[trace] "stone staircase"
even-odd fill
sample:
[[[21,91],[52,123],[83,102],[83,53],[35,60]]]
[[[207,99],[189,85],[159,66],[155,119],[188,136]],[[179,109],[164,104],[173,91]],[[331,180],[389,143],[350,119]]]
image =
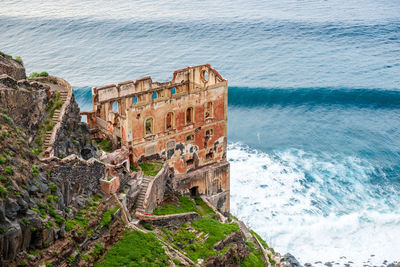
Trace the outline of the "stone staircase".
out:
[[[45,151],[48,147],[52,145],[51,143],[51,139],[53,131],[55,130],[53,126],[53,130],[49,131],[47,131],[45,135],[45,139],[43,145],[43,151]],[[56,109],[52,118],[52,122],[53,122],[55,126],[61,119],[61,109]],[[68,95],[68,91],[64,90],[59,90],[61,99],[64,104],[67,99]]]
[[[141,190],[139,194],[138,198],[136,202],[137,211],[144,212],[145,212],[145,207],[143,206],[145,197],[147,190],[148,187],[151,180],[147,178],[143,177],[143,178],[141,186]]]

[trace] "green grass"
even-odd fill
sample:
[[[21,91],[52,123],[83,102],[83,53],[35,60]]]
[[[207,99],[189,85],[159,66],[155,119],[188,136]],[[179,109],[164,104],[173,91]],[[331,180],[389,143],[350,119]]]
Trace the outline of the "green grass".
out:
[[[189,197],[185,196],[179,196],[178,199],[179,199],[179,203],[175,204],[165,204],[161,206],[156,207],[153,212],[154,215],[164,215],[181,213],[192,212],[199,212],[195,204]]]
[[[200,211],[199,212],[202,217],[213,217],[213,219],[216,215],[212,208],[210,207],[206,204],[204,202],[201,198],[202,197],[195,197],[195,201],[196,205],[200,206],[202,208],[198,210]]]
[[[115,206],[115,207],[104,212],[102,219],[100,221],[100,226],[107,226],[107,228],[110,224],[112,216],[119,208],[119,206]]]
[[[253,243],[249,242],[246,242],[246,244],[250,249],[251,253],[246,257],[243,259],[240,265],[240,266],[245,267],[252,267],[265,266],[265,264],[262,258],[262,252],[255,249]]]
[[[116,243],[106,254],[103,261],[94,264],[95,267],[124,266],[169,266],[168,258],[164,249],[152,232],[147,234],[137,231],[130,231],[128,230],[119,242]]]
[[[98,143],[98,144],[102,150],[108,152],[112,152],[112,144],[110,140],[104,139],[102,140]]]
[[[156,176],[162,167],[163,163],[159,161],[147,161],[145,162],[139,163],[139,165],[143,172],[145,176]]]
[[[205,242],[196,236],[196,234],[188,230],[186,226],[182,225],[174,234],[166,230],[161,229],[164,233],[167,236],[173,240],[174,246],[179,247],[184,251],[189,258],[196,262],[199,258],[206,259],[213,255],[219,254],[220,253],[214,250],[213,245],[220,241],[224,239],[231,233],[239,230],[238,225],[234,223],[230,224],[224,224],[212,218],[207,218],[205,217],[193,222],[192,227],[198,231],[203,232],[203,236],[207,234],[209,235]]]

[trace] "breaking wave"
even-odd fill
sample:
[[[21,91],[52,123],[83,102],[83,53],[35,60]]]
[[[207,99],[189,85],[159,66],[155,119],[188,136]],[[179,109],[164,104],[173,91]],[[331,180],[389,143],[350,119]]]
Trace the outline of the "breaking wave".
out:
[[[264,153],[239,143],[230,143],[228,150],[228,157],[231,164],[231,212],[261,234],[271,246],[283,253],[289,252],[296,256],[302,263],[321,261],[332,261],[344,263],[351,260],[358,266],[365,264],[381,264],[385,260],[391,261],[399,260],[398,248],[400,247],[400,225],[399,206],[400,196],[396,193],[400,188],[388,183],[379,166],[375,166],[367,161],[356,157],[340,155],[318,154],[295,149],[268,153]],[[371,183],[376,176],[380,178],[380,183]]]

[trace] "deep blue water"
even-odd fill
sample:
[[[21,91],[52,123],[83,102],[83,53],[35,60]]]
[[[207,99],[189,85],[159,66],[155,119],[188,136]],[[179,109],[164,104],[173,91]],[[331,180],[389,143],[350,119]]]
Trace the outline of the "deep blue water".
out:
[[[159,81],[166,81],[171,78],[174,70],[191,65],[210,63],[229,81],[229,158],[231,162],[231,211],[251,226],[281,253],[291,252],[302,262],[338,260],[342,263],[350,259],[359,265],[365,262],[380,264],[385,260],[400,260],[400,102],[400,2],[393,0],[338,0],[320,1],[316,0],[224,1],[114,1],[112,5],[105,0],[31,1],[3,1],[0,10],[0,50],[23,58],[28,72],[45,70],[68,80],[75,87],[75,96],[83,109],[90,109],[91,94],[90,87],[136,79],[148,75]]]

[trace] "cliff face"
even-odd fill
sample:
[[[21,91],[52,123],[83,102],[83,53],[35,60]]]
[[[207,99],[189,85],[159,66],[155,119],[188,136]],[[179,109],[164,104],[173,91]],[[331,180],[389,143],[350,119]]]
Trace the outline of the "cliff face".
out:
[[[38,130],[50,114],[48,108],[54,96],[49,85],[39,81],[15,80],[25,78],[25,71],[21,64],[0,54],[0,256],[0,266],[13,262],[18,258],[24,258],[25,251],[45,248],[66,235],[66,222],[85,206],[89,197],[99,190],[99,177],[104,177],[104,165],[96,160],[86,161],[80,158],[82,151],[87,159],[96,155],[96,149],[91,145],[90,132],[86,125],[80,122],[79,109],[77,103],[73,102],[68,111],[68,116],[63,124],[55,146],[57,150],[57,155],[63,153],[64,157],[72,155],[64,159],[54,158],[46,161],[40,160],[31,148],[38,136]]]
[[[16,80],[26,79],[26,76],[25,69],[22,63],[18,61],[13,59],[9,56],[1,52],[0,53],[0,74],[2,73],[6,74],[10,76]]]

